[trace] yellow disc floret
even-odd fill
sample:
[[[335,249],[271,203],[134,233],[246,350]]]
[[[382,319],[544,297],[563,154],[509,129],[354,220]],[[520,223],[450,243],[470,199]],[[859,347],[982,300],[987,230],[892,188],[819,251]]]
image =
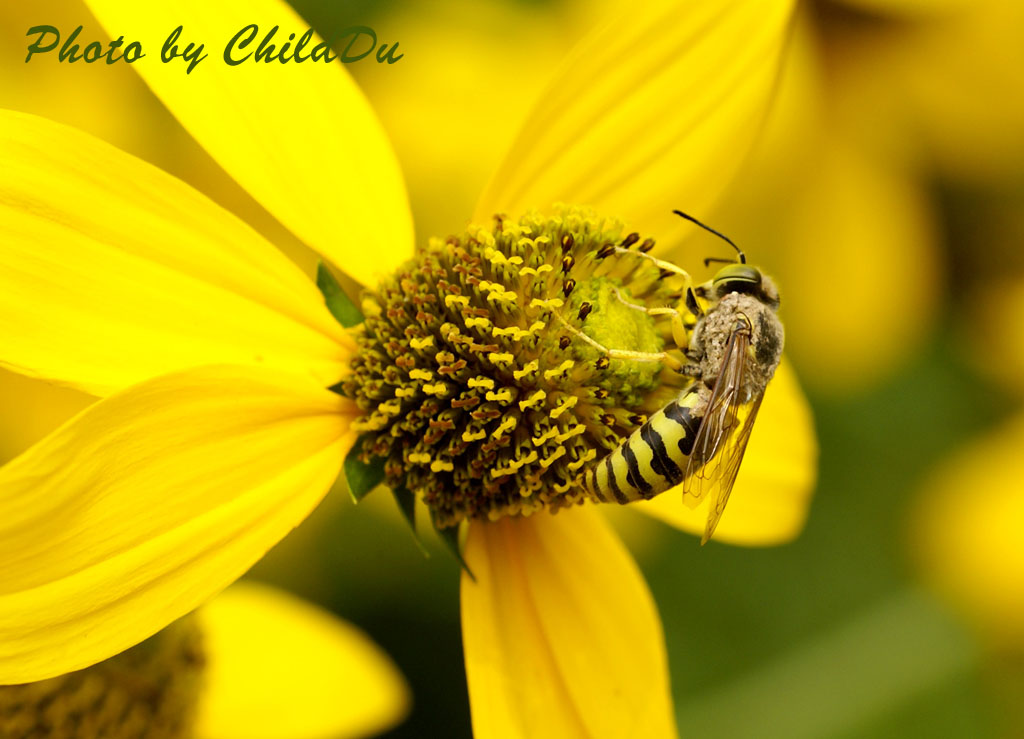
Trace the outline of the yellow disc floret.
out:
[[[363,462],[383,457],[387,484],[413,492],[429,507],[437,527],[451,526],[466,518],[496,519],[508,515],[527,515],[544,507],[555,509],[587,500],[587,494],[575,481],[586,464],[615,447],[650,413],[679,391],[679,381],[657,361],[611,360],[584,337],[591,337],[606,348],[657,354],[672,335],[666,324],[644,310],[678,301],[653,263],[621,248],[645,251],[654,245],[635,234],[622,235],[622,225],[567,207],[552,218],[531,214],[516,221],[497,215],[492,227],[471,226],[464,234],[430,242],[392,276],[361,297],[366,319],[356,332],[359,348],[341,392],[355,399],[364,414],[357,423]]]

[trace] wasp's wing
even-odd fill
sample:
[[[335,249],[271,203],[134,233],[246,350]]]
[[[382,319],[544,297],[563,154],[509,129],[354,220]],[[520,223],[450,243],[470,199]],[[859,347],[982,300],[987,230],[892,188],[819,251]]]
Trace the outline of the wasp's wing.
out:
[[[684,500],[689,505],[695,505],[713,492],[713,499],[702,544],[706,542],[712,534],[724,509],[736,477],[762,396],[753,399],[750,403],[743,393],[744,368],[750,335],[744,331],[735,331],[730,337],[725,356],[706,411],[701,421],[687,465],[684,480]]]
[[[724,447],[716,458],[711,461],[708,466],[714,466],[712,486],[716,493],[709,510],[705,531],[701,543],[706,544],[713,534],[722,515],[737,477],[744,454],[763,397],[762,393],[752,402],[740,407],[737,414],[743,418],[739,431],[732,434],[726,441]]]
[[[744,356],[750,340],[745,332],[737,331],[732,334],[715,385],[700,423],[688,461],[684,477],[684,497],[689,497],[691,506],[700,502],[707,495],[712,479],[712,469],[708,466],[718,454],[728,436],[739,427],[736,408],[740,405],[744,370]]]

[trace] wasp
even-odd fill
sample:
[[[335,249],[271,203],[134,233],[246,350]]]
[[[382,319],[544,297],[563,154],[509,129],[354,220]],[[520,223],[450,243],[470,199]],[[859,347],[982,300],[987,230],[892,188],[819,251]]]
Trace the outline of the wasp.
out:
[[[730,243],[737,253],[737,261],[729,260],[707,284],[686,288],[682,304],[676,309],[631,306],[649,313],[673,315],[673,332],[686,346],[684,364],[666,354],[649,354],[599,347],[614,358],[666,362],[691,380],[678,397],[656,412],[615,449],[583,471],[579,481],[596,500],[622,504],[653,497],[682,483],[684,503],[693,508],[710,495],[711,499],[702,545],[711,538],[727,504],[767,386],[780,362],[785,332],[778,317],[779,293],[772,279],[747,263],[745,254],[728,238],[681,211],[672,211]],[[681,268],[642,253],[663,269],[689,277]]]

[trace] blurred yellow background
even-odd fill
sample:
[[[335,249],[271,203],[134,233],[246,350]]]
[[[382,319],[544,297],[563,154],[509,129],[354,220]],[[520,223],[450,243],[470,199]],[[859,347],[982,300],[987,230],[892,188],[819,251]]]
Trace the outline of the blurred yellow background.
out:
[[[999,0],[822,0],[801,3],[774,109],[758,148],[719,212],[694,214],[733,237],[780,285],[788,351],[812,398],[822,447],[820,484],[804,536],[772,551],[708,545],[625,510],[613,513],[654,590],[664,620],[681,732],[709,737],[995,737],[1024,735],[1024,415],[1024,50],[1024,4]],[[566,51],[615,1],[550,0],[294,1],[295,8],[318,30],[370,24],[407,54],[397,65],[350,65],[391,137],[406,177],[419,239],[461,230],[512,135]],[[356,511],[341,489],[253,572],[319,603],[359,625],[391,654],[409,680],[416,702],[409,721],[390,736],[469,736],[469,717],[460,652],[456,565],[429,542],[432,558],[424,559],[387,498],[373,495]],[[69,65],[41,56],[28,64],[3,64],[0,105],[46,116],[82,128],[184,179],[254,225],[312,275],[314,257],[214,164],[175,122],[127,65]],[[85,395],[0,372],[0,460],[11,459],[90,402]],[[27,27],[40,23],[100,30],[85,8],[73,0],[42,0],[0,8],[0,39],[5,59],[22,59]],[[701,234],[680,245],[671,258],[703,278],[700,258],[721,255],[721,244]],[[664,208],[688,208],[667,190]]]

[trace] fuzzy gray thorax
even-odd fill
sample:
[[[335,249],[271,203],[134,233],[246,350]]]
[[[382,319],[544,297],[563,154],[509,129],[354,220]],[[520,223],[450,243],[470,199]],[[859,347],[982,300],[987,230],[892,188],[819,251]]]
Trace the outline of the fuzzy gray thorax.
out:
[[[784,341],[784,329],[773,308],[750,294],[729,293],[710,309],[696,326],[691,343],[691,349],[700,359],[701,379],[708,387],[712,387],[721,370],[732,334],[740,323],[750,326],[750,340],[744,367],[744,395],[749,399],[763,393],[781,359]]]

